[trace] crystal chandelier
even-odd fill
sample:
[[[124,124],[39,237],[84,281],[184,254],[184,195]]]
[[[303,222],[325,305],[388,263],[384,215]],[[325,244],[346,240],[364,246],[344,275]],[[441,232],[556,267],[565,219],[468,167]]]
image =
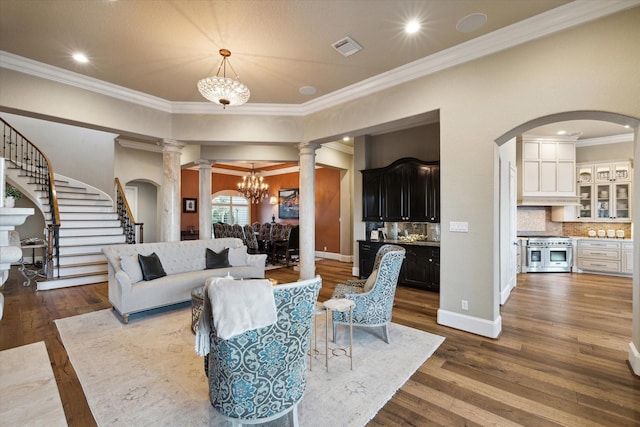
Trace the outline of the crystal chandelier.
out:
[[[217,71],[216,76],[208,77],[200,80],[197,85],[200,92],[205,98],[212,102],[222,105],[224,110],[227,105],[235,106],[244,104],[249,100],[250,94],[248,87],[240,82],[239,78],[228,59],[231,55],[230,51],[226,49],[220,49],[219,52],[223,59]],[[226,77],[226,67],[227,63],[234,74],[236,78],[234,79]],[[221,69],[223,76],[219,76]]]
[[[254,204],[260,203],[262,199],[268,196],[268,184],[263,182],[263,177],[256,176],[254,167],[252,163],[252,169],[250,175],[244,176],[242,182],[238,183],[238,192],[250,201],[250,203]]]

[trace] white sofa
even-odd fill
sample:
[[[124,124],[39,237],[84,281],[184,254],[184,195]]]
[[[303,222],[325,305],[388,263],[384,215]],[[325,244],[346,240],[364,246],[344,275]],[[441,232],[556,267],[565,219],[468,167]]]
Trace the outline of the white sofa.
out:
[[[264,278],[266,254],[247,254],[241,239],[235,238],[217,238],[219,239],[133,244],[126,244],[106,246],[102,250],[108,262],[108,296],[113,307],[122,317],[126,324],[130,314],[142,311],[187,301],[191,299],[191,290],[204,284],[208,277],[222,277],[229,274],[235,278]],[[138,255],[149,255],[156,252],[167,275],[150,281],[141,280],[141,271],[135,271]],[[229,247],[229,261],[231,267],[212,269],[205,269],[207,248],[217,253]]]

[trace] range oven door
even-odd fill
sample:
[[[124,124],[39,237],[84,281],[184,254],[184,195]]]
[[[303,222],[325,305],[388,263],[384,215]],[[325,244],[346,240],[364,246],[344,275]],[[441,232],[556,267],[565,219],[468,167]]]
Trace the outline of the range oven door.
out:
[[[552,247],[546,248],[547,254],[545,258],[546,267],[546,271],[553,271],[566,272],[571,271],[572,261],[572,246],[563,246],[561,247]]]
[[[526,266],[527,272],[536,272],[543,271],[544,263],[544,255],[546,248],[541,247],[537,247],[527,246],[526,251],[527,255],[526,262]]]

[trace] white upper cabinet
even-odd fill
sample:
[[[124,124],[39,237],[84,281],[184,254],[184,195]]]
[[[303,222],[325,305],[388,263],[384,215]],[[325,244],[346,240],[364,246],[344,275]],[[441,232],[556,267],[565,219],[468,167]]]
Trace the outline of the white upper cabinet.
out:
[[[631,222],[632,195],[631,184],[633,169],[630,161],[622,161],[620,162],[611,162],[580,164],[576,165],[576,172],[578,179],[578,195],[580,205],[577,209],[576,216],[579,221],[626,222]]]
[[[517,156],[520,164],[519,191],[518,197],[520,205],[546,205],[577,204],[576,185],[575,144],[577,137],[549,137],[529,135],[524,135],[518,139],[517,150]]]

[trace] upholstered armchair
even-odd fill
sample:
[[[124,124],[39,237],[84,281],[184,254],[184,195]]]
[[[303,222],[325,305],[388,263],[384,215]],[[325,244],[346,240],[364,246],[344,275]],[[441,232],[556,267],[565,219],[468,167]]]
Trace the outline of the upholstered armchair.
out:
[[[217,336],[215,328],[211,318],[210,349],[207,365],[210,399],[212,405],[219,414],[236,425],[263,423],[277,419],[292,411],[294,425],[298,426],[297,413],[297,405],[302,398],[306,387],[306,363],[313,323],[314,309],[321,284],[320,275],[312,279],[275,286],[273,290],[277,314],[277,322],[270,326],[244,332],[225,340]]]
[[[259,249],[258,242],[256,237],[256,233],[251,225],[248,224],[243,227],[244,233],[244,238],[248,253],[258,253]]]
[[[364,327],[382,327],[384,341],[389,343],[388,325],[391,321],[393,303],[399,274],[406,250],[398,245],[383,245],[377,252],[372,273],[366,280],[350,280],[343,284],[338,284],[331,298],[345,298],[355,301],[355,306],[353,310],[353,325]],[[333,312],[333,336],[336,340],[337,325],[349,325],[349,313]]]

